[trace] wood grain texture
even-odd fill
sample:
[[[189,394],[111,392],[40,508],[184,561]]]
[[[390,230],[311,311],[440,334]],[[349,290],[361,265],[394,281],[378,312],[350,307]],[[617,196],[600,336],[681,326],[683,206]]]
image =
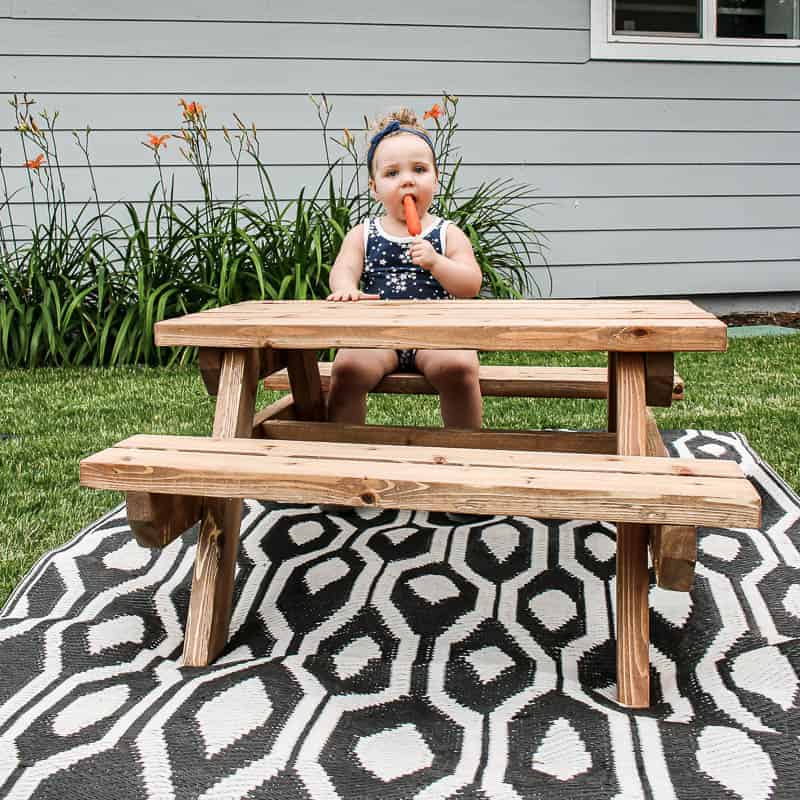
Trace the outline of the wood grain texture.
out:
[[[213,347],[201,347],[199,353],[199,368],[204,384],[209,395],[216,396],[218,392],[219,382],[224,350]],[[275,372],[284,368],[286,364],[285,352],[268,347],[258,349],[258,378],[266,378]]]
[[[479,430],[432,427],[415,427],[298,422],[277,418],[276,414],[266,420],[260,413],[255,416],[260,431],[253,436],[264,439],[372,443],[416,446],[457,447],[534,451],[611,454],[616,453],[616,435],[600,432]]]
[[[127,438],[113,447],[85,459],[81,464],[133,463],[133,451],[148,451],[194,453],[199,464],[206,459],[214,463],[217,458],[228,454],[254,456],[270,459],[277,457],[306,459],[309,465],[330,460],[352,460],[365,464],[389,461],[394,464],[488,466],[506,469],[511,474],[522,469],[552,469],[642,475],[647,480],[665,475],[674,477],[731,479],[731,494],[744,486],[750,486],[737,463],[726,460],[683,458],[659,458],[566,452],[506,452],[454,445],[456,440],[445,438],[448,433],[464,434],[463,430],[438,428],[440,437],[420,446],[399,444],[382,446],[376,444],[340,441],[334,437],[328,443],[298,439],[261,440],[243,439],[228,440],[189,436],[159,436],[140,434]],[[339,424],[286,421],[275,425],[323,430],[336,428]],[[347,426],[367,430],[381,426]],[[727,497],[726,484],[720,484],[720,491]],[[474,431],[477,440],[485,431]],[[751,497],[759,497],[751,486]],[[684,490],[691,495],[691,485]]]
[[[226,644],[230,619],[235,564],[238,547],[243,499],[230,492],[215,498],[201,486],[194,494],[205,497],[196,554],[184,647],[184,666],[204,666],[213,661]],[[259,353],[254,350],[225,351],[222,360],[213,435],[219,438],[250,437],[252,430],[259,365]]]
[[[479,369],[481,396],[606,399],[608,384],[607,367],[553,367],[482,365]],[[396,372],[385,376],[371,393],[434,395],[438,393],[422,374]],[[290,387],[287,370],[279,370],[265,379],[264,386],[267,390],[288,391]],[[332,364],[328,362],[319,362],[318,366],[323,393],[329,391]],[[673,401],[683,397],[683,381],[676,373],[673,380],[676,389],[672,396]]]
[[[649,582],[647,558],[647,527],[641,524],[631,524],[620,516],[617,526],[617,557],[616,614],[618,699],[621,704],[630,707],[647,707],[650,701],[649,660],[649,621],[648,600]],[[643,353],[616,353],[615,366],[616,411],[618,451],[621,455],[646,456],[646,431],[645,370]]]
[[[223,356],[213,430],[213,436],[220,438],[247,437],[251,435],[255,398],[257,389],[259,356],[255,349],[225,351]]]
[[[519,514],[549,518],[585,518],[647,523],[728,524],[730,520],[756,520],[760,499],[745,478],[679,474],[684,466],[671,459],[614,460],[613,456],[498,451],[323,442],[226,441],[189,437],[135,437],[134,442],[151,448],[120,446],[98,453],[81,463],[81,478],[84,485],[140,492],[145,486],[156,492],[226,497],[254,497],[286,502],[327,502],[376,507]]]
[[[645,367],[643,353],[617,353],[615,357],[615,373],[618,449],[619,454],[642,456],[646,455],[647,430],[646,415]]]
[[[693,586],[697,553],[697,531],[695,526],[651,526],[649,533],[650,548],[657,584],[661,588],[678,591],[690,591]],[[663,458],[670,456],[662,439],[653,412],[647,409],[647,455]]]
[[[126,497],[128,521],[135,539],[140,545],[150,548],[162,548],[192,527],[200,518],[202,504],[199,497],[175,495],[154,494],[146,492],[129,492]]]
[[[298,419],[317,421],[324,421],[326,417],[326,405],[321,383],[316,350],[291,350],[286,352],[287,369],[291,391],[294,401],[294,413]]]
[[[617,395],[616,372],[616,353],[609,351],[607,362],[607,431],[616,433],[617,429]]]
[[[160,345],[195,345],[217,347],[271,347],[291,349],[319,349],[327,347],[369,347],[500,350],[541,350],[653,352],[691,350],[724,350],[726,346],[726,325],[688,301],[628,301],[468,300],[388,301],[381,300],[338,303],[323,301],[252,301],[159,322],[156,326],[156,342]]]
[[[253,428],[252,435],[258,438],[262,438],[263,434],[261,428],[262,424],[272,421],[279,420],[292,420],[296,419],[296,412],[293,395],[287,394],[265,407],[255,414],[253,422]]]
[[[645,353],[645,384],[646,402],[648,406],[665,407],[671,405],[675,392],[676,376],[674,366],[674,354],[667,352]]]

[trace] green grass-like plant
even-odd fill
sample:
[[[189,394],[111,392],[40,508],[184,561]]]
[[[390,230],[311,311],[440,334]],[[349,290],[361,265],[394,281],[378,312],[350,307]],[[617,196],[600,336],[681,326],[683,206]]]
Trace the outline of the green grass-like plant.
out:
[[[229,203],[216,200],[207,112],[199,103],[181,100],[182,118],[177,134],[149,134],[144,146],[151,152],[158,177],[142,213],[130,202],[101,206],[90,154],[91,127],[72,135],[84,155],[93,193],[71,219],[55,133],[58,112],[33,114],[34,100],[26,95],[10,100],[24,155],[34,223],[24,239],[14,220],[12,198],[0,153],[3,196],[0,206],[0,367],[158,365],[186,363],[195,357],[196,348],[161,349],[155,346],[152,327],[160,320],[248,299],[318,299],[327,296],[329,273],[346,232],[364,216],[378,212],[362,176],[365,166],[354,136],[347,128],[341,140],[328,134],[332,106],[324,95],[311,97],[320,122],[327,166],[316,188],[301,188],[294,200],[279,201],[262,157],[257,128],[234,115],[235,126],[221,128],[235,163],[234,201]],[[471,188],[461,187],[457,178],[461,163],[455,143],[458,98],[445,94],[433,117],[435,145],[442,183],[434,210],[456,222],[470,238],[484,274],[484,294],[498,298],[543,294],[527,266],[545,258],[542,237],[523,219],[533,187],[499,179]],[[180,153],[194,169],[204,200],[193,208],[174,201],[174,185],[166,181],[160,154],[171,138],[179,142]],[[256,170],[262,195],[255,200],[239,197],[239,182],[242,169]],[[344,151],[338,158],[330,154],[329,141]]]

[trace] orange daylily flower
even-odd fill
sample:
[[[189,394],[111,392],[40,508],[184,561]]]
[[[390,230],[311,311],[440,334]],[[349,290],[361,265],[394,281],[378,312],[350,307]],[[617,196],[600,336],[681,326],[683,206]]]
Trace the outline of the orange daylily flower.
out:
[[[29,160],[25,162],[25,166],[30,169],[38,170],[44,162],[44,154],[40,153],[35,159]]]
[[[437,119],[444,114],[443,109],[436,102],[429,110],[425,111],[423,116],[423,120],[430,118]]]
[[[166,147],[166,140],[172,137],[170,134],[165,134],[158,136],[152,133],[148,133],[149,141],[150,146],[151,146],[157,150],[162,146]]]
[[[203,106],[195,101],[188,103],[182,97],[178,103],[184,108],[183,115],[187,120],[200,115],[203,111]]]

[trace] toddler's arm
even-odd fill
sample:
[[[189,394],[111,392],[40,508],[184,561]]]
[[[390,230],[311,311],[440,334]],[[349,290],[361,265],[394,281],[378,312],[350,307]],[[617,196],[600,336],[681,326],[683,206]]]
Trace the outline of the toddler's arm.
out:
[[[326,299],[333,301],[341,301],[367,299],[378,299],[379,295],[365,294],[359,290],[359,283],[364,264],[363,243],[364,232],[362,223],[350,230],[345,237],[330,273],[329,280],[331,292]]]
[[[482,271],[476,259],[469,239],[458,227],[451,223],[447,229],[447,247],[445,255],[438,255],[429,241],[422,239],[415,240],[411,245],[410,252],[412,262],[428,270],[451,295],[458,298],[473,298],[479,294],[482,282]]]

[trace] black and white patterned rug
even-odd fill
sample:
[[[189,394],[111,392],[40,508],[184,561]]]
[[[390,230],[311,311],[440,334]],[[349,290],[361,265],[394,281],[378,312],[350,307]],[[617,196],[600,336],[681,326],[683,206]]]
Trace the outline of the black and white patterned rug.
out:
[[[683,431],[667,435],[673,455],[737,459],[758,488],[765,504],[763,530],[700,530],[698,574],[692,594],[651,589],[653,706],[648,710],[630,711],[615,703],[613,622],[614,526],[584,521],[544,522],[522,517],[452,518],[446,514],[365,510],[347,515],[322,514],[317,507],[246,503],[230,645],[209,669],[179,667],[196,535],[188,534],[160,552],[140,548],[131,538],[120,507],[41,559],[0,612],[0,797],[7,798],[382,798],[653,798],[745,798],[800,798],[800,501],[737,434]]]

